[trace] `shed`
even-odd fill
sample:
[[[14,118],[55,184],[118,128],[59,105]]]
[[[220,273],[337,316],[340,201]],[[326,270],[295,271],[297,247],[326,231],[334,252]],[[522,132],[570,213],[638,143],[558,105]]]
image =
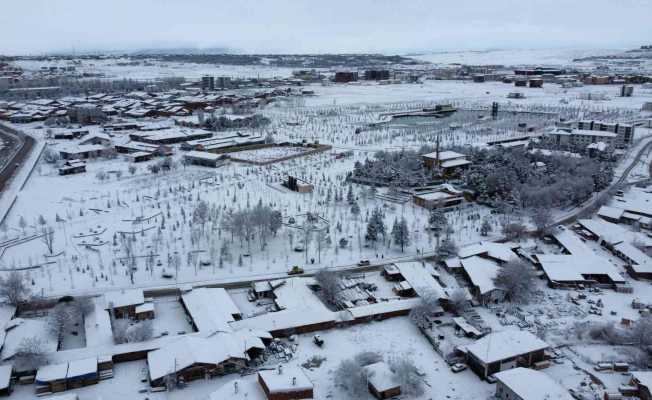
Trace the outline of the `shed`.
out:
[[[147,302],[136,306],[135,311],[135,316],[137,320],[155,319],[155,306],[153,302]]]
[[[50,392],[52,393],[64,391],[66,390],[66,381],[68,369],[68,363],[63,363],[57,364],[46,365],[39,368],[36,375],[35,380],[37,386],[36,390],[37,394]]]
[[[268,400],[282,400],[309,399],[313,398],[313,385],[301,367],[296,367],[284,368],[281,366],[276,370],[263,370],[258,372],[258,382],[265,393]]]
[[[381,361],[364,367],[368,382],[369,391],[377,398],[381,400],[400,395],[401,393],[401,388],[399,383],[397,383],[397,379],[395,374],[386,363]]]
[[[85,359],[72,361],[68,364],[68,370],[66,378],[69,389],[95,384],[97,384],[99,380],[98,369],[98,362],[97,358],[94,357]]]

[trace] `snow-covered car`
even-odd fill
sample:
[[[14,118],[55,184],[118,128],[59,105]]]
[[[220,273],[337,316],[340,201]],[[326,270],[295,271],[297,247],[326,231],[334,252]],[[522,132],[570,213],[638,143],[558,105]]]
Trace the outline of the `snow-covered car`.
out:
[[[290,275],[296,275],[303,274],[304,272],[303,268],[300,267],[295,265],[288,270],[287,274]]]
[[[458,373],[463,371],[467,369],[467,365],[461,363],[457,363],[451,366],[451,371],[454,373]]]
[[[363,259],[358,262],[358,266],[369,266],[371,264],[369,260],[367,259]]]

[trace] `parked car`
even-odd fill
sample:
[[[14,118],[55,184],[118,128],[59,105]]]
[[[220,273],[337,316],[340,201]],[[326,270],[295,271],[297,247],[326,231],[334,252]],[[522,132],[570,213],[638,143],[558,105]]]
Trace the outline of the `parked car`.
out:
[[[367,259],[363,259],[358,262],[358,266],[369,266],[371,264],[369,260]]]
[[[492,375],[490,375],[486,377],[486,381],[491,384],[495,384],[497,381],[497,379]]]
[[[451,371],[454,373],[458,373],[463,371],[467,369],[467,365],[461,363],[457,363],[451,366]]]
[[[313,337],[313,341],[317,346],[321,347],[324,343],[324,340],[322,339],[320,335],[316,335]]]
[[[296,275],[303,274],[304,272],[303,268],[300,267],[296,265],[289,269],[287,273],[289,275]]]

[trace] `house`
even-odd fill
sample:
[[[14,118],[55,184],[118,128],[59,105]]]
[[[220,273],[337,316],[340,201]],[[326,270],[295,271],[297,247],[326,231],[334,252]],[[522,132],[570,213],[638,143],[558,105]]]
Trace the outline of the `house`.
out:
[[[423,297],[434,296],[439,300],[444,302],[448,300],[448,294],[437,279],[438,273],[433,269],[431,265],[427,265],[416,261],[408,261],[393,264],[398,270],[404,281],[399,281],[399,283],[406,282],[416,295]]]
[[[313,385],[301,367],[294,367],[284,368],[280,364],[277,370],[262,370],[258,372],[258,381],[268,400],[284,400],[309,399],[313,399]]]
[[[66,175],[82,173],[86,172],[86,162],[81,160],[77,160],[73,159],[74,160],[67,160],[62,166],[58,168],[59,175]]]
[[[464,275],[471,284],[470,292],[480,303],[485,305],[504,301],[507,293],[502,289],[495,286],[494,281],[499,271],[499,265],[495,262],[489,259],[478,256],[473,256],[460,259]]]
[[[633,371],[631,374],[631,384],[637,388],[638,394],[637,392],[638,397],[642,400],[652,400],[652,371]]]
[[[540,371],[526,368],[519,367],[510,370],[499,372],[494,375],[497,381],[496,392],[496,398],[500,400],[572,400],[574,399],[566,389],[545,373]]]
[[[413,198],[414,203],[419,206],[428,209],[452,207],[461,204],[464,200],[463,192],[456,189],[450,185],[446,184],[440,186],[440,187],[425,191],[415,191]]]
[[[105,149],[105,147],[98,145],[79,145],[77,146],[72,146],[64,148],[59,151],[60,157],[65,160],[79,159],[83,159],[96,158],[101,156]]]
[[[68,363],[61,363],[59,364],[52,364],[43,366],[38,369],[35,379],[36,389],[36,393],[40,395],[65,391],[67,389],[66,380],[68,369]]]
[[[108,135],[101,133],[96,133],[89,136],[83,140],[78,143],[81,145],[96,145],[107,146],[111,145],[111,139]]]
[[[99,383],[98,363],[98,359],[94,357],[84,359],[71,361],[68,363],[68,370],[66,376],[67,389],[72,389]]]
[[[215,168],[221,166],[225,164],[224,157],[218,154],[209,153],[201,151],[189,151],[183,155],[185,162],[191,164],[210,167]]]
[[[635,279],[652,279],[652,258],[630,243],[623,242],[614,246],[612,250],[613,253],[626,262],[626,268],[629,274]]]
[[[381,361],[364,367],[365,375],[367,376],[369,390],[378,400],[387,399],[401,394],[401,388],[397,380],[396,374],[392,371],[387,363]]]
[[[495,373],[518,367],[529,367],[540,361],[544,361],[544,352],[550,346],[529,332],[511,329],[503,331],[491,333],[471,344],[466,346],[466,361],[470,368],[483,379]]]
[[[215,335],[208,338],[184,336],[153,351],[147,352],[147,363],[149,374],[149,379],[151,387],[166,387],[166,378],[170,377],[176,382],[187,382],[198,379],[202,379],[239,371],[245,367],[248,357],[245,351],[246,343],[230,334]]]
[[[12,390],[12,384],[11,379],[13,372],[13,366],[9,364],[10,365],[4,365],[0,366],[0,396],[7,396],[11,394]]]
[[[181,302],[195,329],[203,333],[226,332],[230,332],[231,329],[228,323],[241,319],[241,312],[224,288],[196,288],[181,295]]]
[[[452,151],[438,151],[422,155],[424,166],[428,169],[432,170],[437,168],[441,169],[444,175],[452,174],[461,169],[466,168],[471,165],[471,161],[467,160],[466,155]]]
[[[153,152],[143,151],[139,151],[132,153],[128,154],[128,159],[129,157],[130,161],[135,163],[148,161],[154,158],[155,154]]]
[[[281,184],[286,187],[292,191],[300,193],[311,193],[314,189],[314,185],[300,178],[295,177],[288,174],[287,180]]]
[[[567,287],[581,284],[586,285],[606,284],[615,286],[625,284],[625,280],[620,274],[617,268],[606,259],[589,253],[579,254],[573,254],[568,255],[546,254],[538,254],[533,256],[538,262],[552,287]]]
[[[105,309],[112,311],[115,318],[135,318],[136,314],[136,307],[144,303],[145,301],[142,289],[124,289],[122,290],[108,292],[104,294],[104,301]]]
[[[155,307],[153,302],[147,302],[136,306],[135,311],[135,319],[140,320],[155,319]]]

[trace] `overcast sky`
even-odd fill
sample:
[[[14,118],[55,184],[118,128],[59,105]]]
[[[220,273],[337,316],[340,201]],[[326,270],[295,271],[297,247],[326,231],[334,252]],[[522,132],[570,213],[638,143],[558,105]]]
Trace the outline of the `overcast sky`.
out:
[[[429,50],[505,48],[591,47],[598,48],[622,48],[652,42],[652,0],[455,0],[451,1],[431,0],[232,0],[3,0],[0,15],[0,54],[32,54],[52,51],[113,50],[170,47],[226,47],[245,52],[273,53],[340,52],[367,52],[400,53]]]

